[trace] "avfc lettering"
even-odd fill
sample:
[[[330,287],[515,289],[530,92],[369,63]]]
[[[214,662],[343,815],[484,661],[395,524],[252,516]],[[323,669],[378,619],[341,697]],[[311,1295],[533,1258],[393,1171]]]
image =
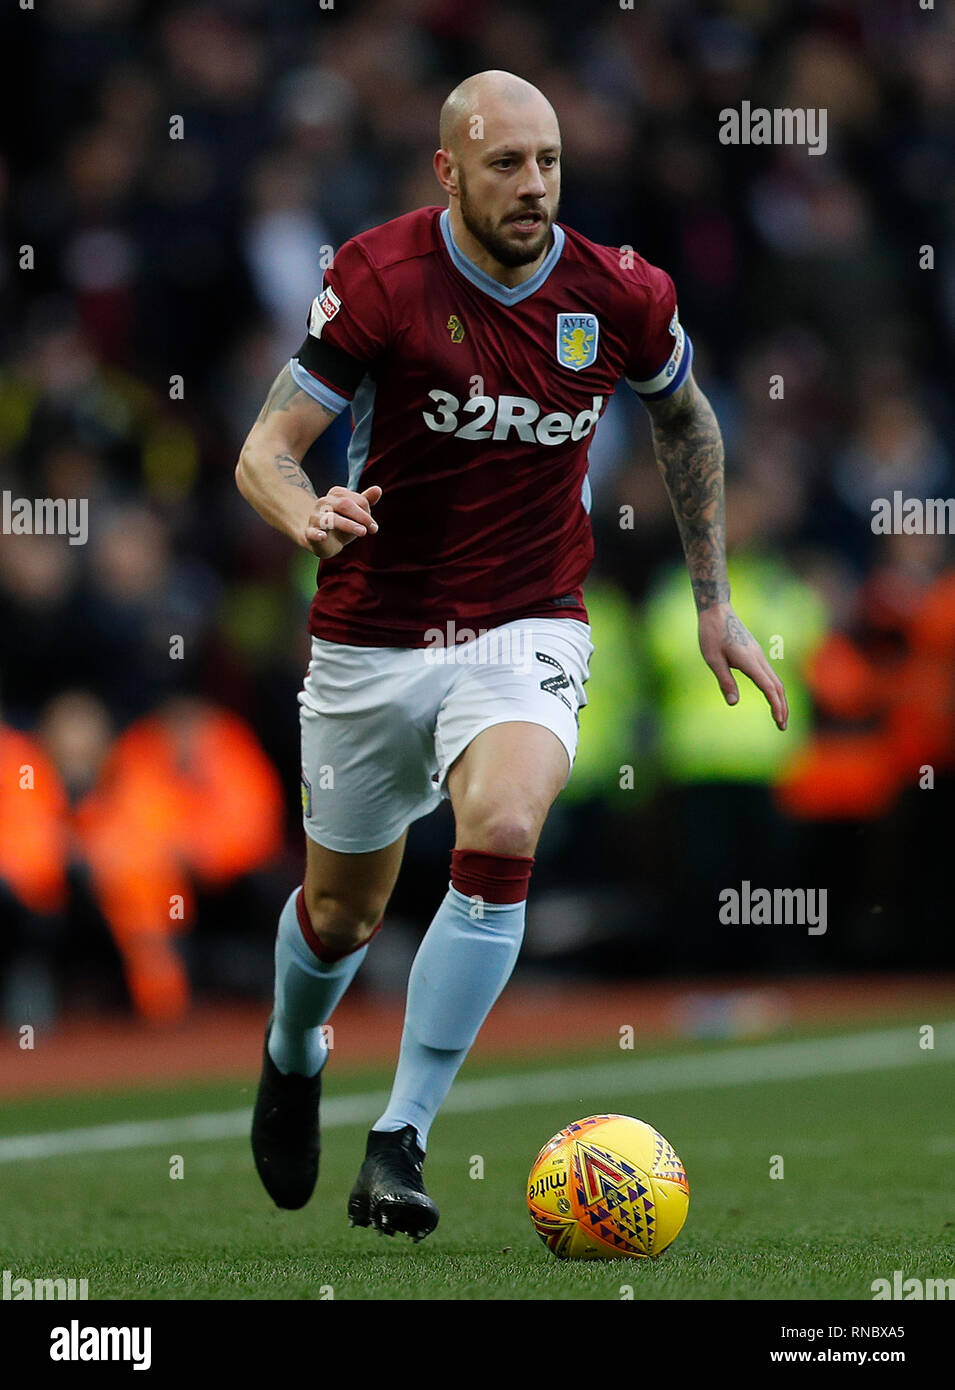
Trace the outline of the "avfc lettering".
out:
[[[452,393],[436,388],[428,393],[436,409],[422,412],[425,425],[435,432],[453,434],[456,438],[478,441],[485,440],[506,441],[513,431],[520,441],[548,446],[579,441],[591,433],[600,417],[604,402],[603,396],[592,396],[592,408],[583,410],[575,418],[565,412],[556,411],[541,415],[541,405],[529,398],[505,395],[498,398],[480,395],[469,398],[462,404]],[[460,417],[469,417],[462,425]]]

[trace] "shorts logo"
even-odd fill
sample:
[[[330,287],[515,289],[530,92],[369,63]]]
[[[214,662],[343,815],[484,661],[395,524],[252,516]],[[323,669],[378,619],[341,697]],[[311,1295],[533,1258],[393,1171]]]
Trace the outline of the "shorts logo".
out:
[[[536,659],[556,669],[559,674],[544,678],[539,685],[541,689],[554,695],[564,703],[568,709],[573,710],[573,705],[561,691],[570,687],[570,681],[562,666],[550,655],[537,651],[535,655]]]
[[[583,370],[595,361],[599,334],[599,324],[595,314],[557,313],[557,344],[556,353],[559,363],[575,371]]]
[[[341,300],[330,287],[326,287],[312,302],[309,319],[308,330],[311,335],[320,338],[325,324],[336,316],[341,307]]]
[[[301,777],[301,797],[303,814],[306,818],[310,818],[312,814],[312,791],[310,783],[303,770]]]
[[[668,327],[668,331],[671,336],[676,337],[678,332],[679,323],[678,318],[678,310],[675,308]]]

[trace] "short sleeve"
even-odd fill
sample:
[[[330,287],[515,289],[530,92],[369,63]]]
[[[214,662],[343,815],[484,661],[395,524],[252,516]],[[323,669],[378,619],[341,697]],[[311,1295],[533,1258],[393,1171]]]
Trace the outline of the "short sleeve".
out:
[[[659,268],[647,266],[650,273],[649,285],[643,288],[641,311],[634,321],[633,350],[623,374],[628,385],[644,400],[659,400],[675,392],[686,380],[692,367],[693,345],[679,321],[675,288],[670,277]]]
[[[307,321],[308,333],[301,347],[290,362],[291,374],[297,385],[330,411],[338,413],[350,403],[360,381],[386,349],[390,334],[390,317],[384,291],[378,276],[355,240],[342,245],[324,276],[323,288],[311,303]]]

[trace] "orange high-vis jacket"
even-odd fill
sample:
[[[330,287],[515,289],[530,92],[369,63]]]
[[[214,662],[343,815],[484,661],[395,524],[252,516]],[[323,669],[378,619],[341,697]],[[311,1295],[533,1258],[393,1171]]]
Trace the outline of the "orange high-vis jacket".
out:
[[[873,820],[888,812],[899,791],[897,760],[885,719],[887,704],[884,673],[843,634],[831,634],[811,661],[807,674],[818,709],[835,723],[835,727],[816,731],[776,786],[776,800],[784,812],[796,818],[817,821],[846,819]],[[839,723],[870,725],[866,728],[839,727]]]
[[[51,914],[62,910],[67,902],[66,868],[68,852],[67,800],[57,772],[37,743],[27,735],[0,724],[0,878],[27,909],[38,914]]]
[[[947,771],[955,770],[955,568],[944,572],[935,580],[915,614],[911,627],[912,666],[911,678],[904,691],[903,713],[918,705],[921,719],[932,726],[937,764]]]
[[[136,722],[116,742],[98,786],[76,811],[77,831],[91,871],[95,894],[124,959],[130,990],[141,1012],[160,1021],[178,1016],[188,1003],[188,983],[172,944],[172,935],[190,929],[195,915],[193,884],[215,888],[269,862],[281,847],[283,803],[280,780],[250,730],[237,716],[208,706],[191,705],[178,715],[158,713]]]
[[[875,819],[889,811],[903,787],[917,787],[923,766],[955,769],[955,571],[946,571],[934,581],[914,606],[905,629],[905,651],[885,661],[872,661],[844,635],[832,635],[813,659],[809,675],[814,697],[822,713],[837,723],[835,728],[819,730],[776,788],[777,800],[785,812],[804,820]]]

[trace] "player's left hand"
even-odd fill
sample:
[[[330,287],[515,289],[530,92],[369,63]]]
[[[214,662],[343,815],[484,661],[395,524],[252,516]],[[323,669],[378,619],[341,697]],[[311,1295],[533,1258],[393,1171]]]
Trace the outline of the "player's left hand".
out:
[[[378,524],[371,514],[372,507],[380,500],[383,491],[379,485],[373,485],[360,492],[335,484],[322,498],[317,498],[308,518],[304,534],[307,546],[321,559],[329,559],[336,555],[348,544],[358,538],[378,533]]]
[[[734,706],[739,700],[738,687],[730,668],[741,671],[763,692],[771,708],[774,720],[780,730],[786,730],[789,710],[783,684],[770,665],[759,644],[739,619],[729,603],[713,604],[699,614],[699,639],[702,655],[716,676],[727,703]]]

